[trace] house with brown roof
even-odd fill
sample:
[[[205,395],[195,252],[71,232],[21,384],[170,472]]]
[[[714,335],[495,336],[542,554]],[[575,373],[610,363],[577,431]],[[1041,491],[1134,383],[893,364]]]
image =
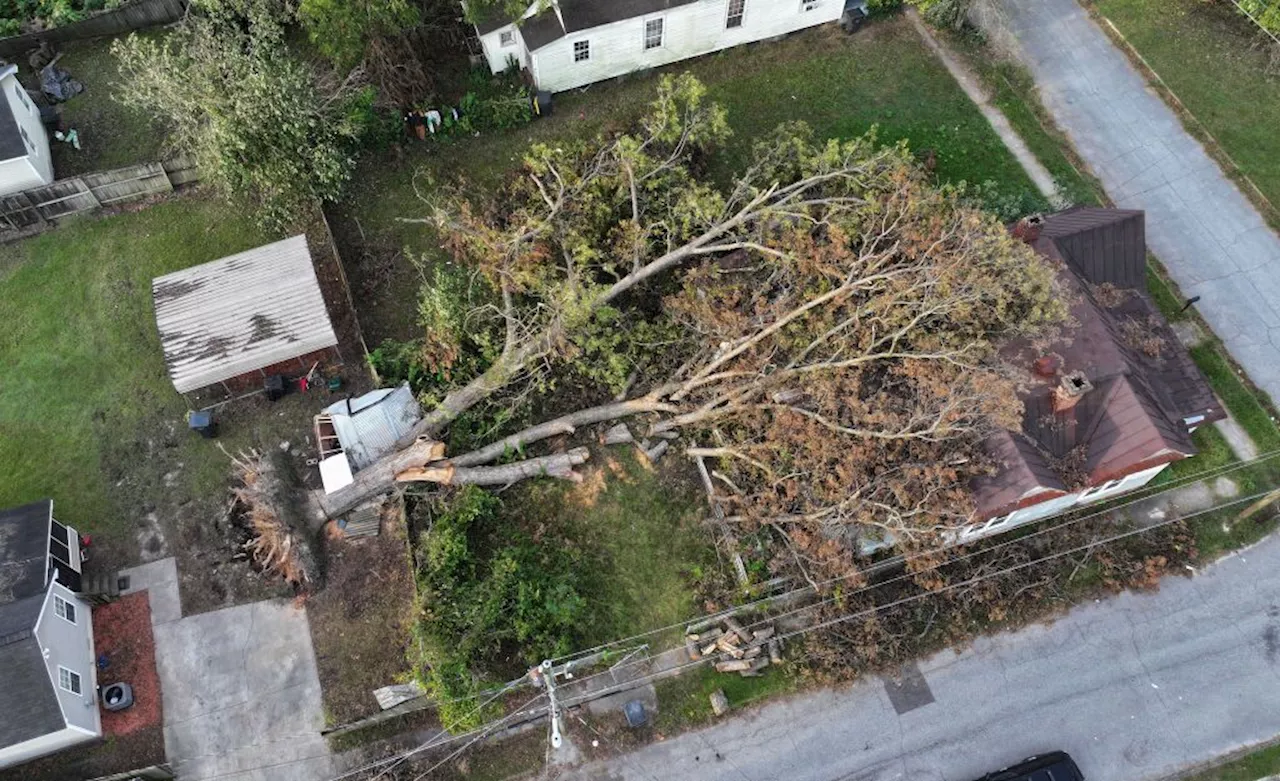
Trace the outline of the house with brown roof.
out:
[[[1021,373],[1019,395],[1025,410],[1020,430],[998,432],[985,443],[997,469],[972,485],[976,508],[973,521],[958,532],[959,542],[985,537],[1083,505],[1103,501],[1144,486],[1170,464],[1196,454],[1190,435],[1198,426],[1227,417],[1210,386],[1151,299],[1146,286],[1147,260],[1143,211],[1082,207],[1019,223],[1013,232],[1059,268],[1060,280],[1071,299],[1072,321],[1051,345],[1016,342],[1003,348],[1003,357]]]

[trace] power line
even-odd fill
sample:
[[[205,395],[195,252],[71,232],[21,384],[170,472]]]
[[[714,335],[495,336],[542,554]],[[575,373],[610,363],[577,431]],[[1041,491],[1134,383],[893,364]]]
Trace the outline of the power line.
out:
[[[1057,552],[948,585],[936,590],[923,591],[882,605],[876,605],[783,634],[775,637],[784,640],[829,628],[839,624],[876,614],[937,595],[947,593],[1046,562],[1083,552],[1205,514],[1259,499],[1274,492],[1266,490],[1194,512],[1182,517],[1174,517]],[[687,662],[600,690],[565,700],[563,707],[567,708],[620,691],[631,689],[662,677],[672,677],[687,669],[706,665],[706,658]],[[496,721],[486,727],[436,743],[429,743],[405,753],[397,760],[397,764],[422,751],[473,735],[483,733],[413,780],[418,781],[519,713],[517,712]],[[784,614],[748,624],[745,629],[761,626],[786,615]],[[791,612],[813,608],[826,603],[822,601]],[[591,675],[576,682],[581,683],[609,672]],[[523,709],[544,695],[540,694],[524,704]],[[352,774],[348,774],[330,780],[336,781]]]
[[[1009,540],[1000,544],[967,554],[944,563],[951,563],[1063,528],[1068,525],[1095,518],[1172,491],[1191,483],[1233,472],[1280,456],[1280,448],[1260,455],[1254,458],[1213,468],[1182,477],[1162,486],[1144,487],[1127,494],[1123,503],[1067,520],[1060,524]],[[708,616],[704,615],[653,629],[624,638],[603,643],[588,649],[553,658],[553,662],[576,660],[597,652],[686,626],[696,621],[714,621],[717,617],[750,609],[792,594],[819,588],[866,574],[860,571],[834,577],[814,584],[808,588],[757,599]],[[897,562],[903,564],[960,547],[961,542],[907,554]],[[870,586],[863,586],[852,594],[895,581],[895,579]],[[1038,522],[1070,514],[1072,509]],[[1162,489],[1148,493],[1149,488]]]
[[[935,591],[928,591],[883,605],[862,610],[846,616],[779,636],[778,639],[784,639],[882,611],[908,602],[917,601],[934,594],[940,594],[1044,562],[1085,551],[1178,522],[1189,520],[1204,514],[1261,498],[1270,494],[1273,490],[1267,490],[1197,511],[1184,516],[1174,517],[1133,530],[1097,540],[1063,551],[1052,553],[1037,559],[944,587]],[[619,684],[621,690],[660,676],[669,676],[688,668],[704,664],[706,660],[700,659]],[[748,630],[836,601],[833,597],[780,614],[747,624],[744,629]],[[601,696],[610,690],[606,689],[565,703],[565,707],[570,707],[587,699]],[[617,671],[613,669],[577,680],[581,683]],[[846,598],[860,592],[856,591],[840,597]],[[1010,542],[1020,542],[1030,537],[1025,537]],[[893,581],[885,581],[879,585],[886,585]],[[634,662],[624,666],[631,666],[642,662]],[[997,549],[988,547],[981,552]],[[956,559],[946,563],[954,563],[962,559]]]

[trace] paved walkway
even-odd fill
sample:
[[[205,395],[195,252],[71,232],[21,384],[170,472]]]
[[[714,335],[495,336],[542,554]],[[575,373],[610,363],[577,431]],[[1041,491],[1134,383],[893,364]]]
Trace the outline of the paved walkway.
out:
[[[169,761],[180,781],[314,781],[332,776],[334,765],[325,740],[318,734],[323,725],[323,705],[306,612],[285,600],[269,600],[182,618],[175,559],[169,558],[121,571],[131,579],[129,591],[148,590],[151,603],[157,665],[162,687],[165,747]]]
[[[1075,608],[1054,623],[981,638],[961,652],[946,651],[921,661],[899,687],[871,677],[849,688],[818,691],[767,704],[747,714],[560,775],[561,781],[654,781],[661,778],[720,781],[966,781],[1032,754],[1061,749],[1075,757],[1088,781],[1155,781],[1280,734],[1280,563],[1280,537],[1272,537],[1250,550],[1229,556],[1192,578],[1166,577],[1157,593],[1130,593]]]
[[[1280,403],[1280,240],[1177,118],[1075,0],[1002,0],[1014,48],[1033,73],[1046,106],[1119,207],[1146,210],[1148,244],[1187,296],[1202,296],[1197,308],[1257,385]]]

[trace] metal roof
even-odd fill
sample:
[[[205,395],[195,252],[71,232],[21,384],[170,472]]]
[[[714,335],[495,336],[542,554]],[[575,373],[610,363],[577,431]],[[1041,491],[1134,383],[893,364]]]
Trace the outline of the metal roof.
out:
[[[169,373],[178,392],[191,391],[337,344],[337,337],[333,330],[304,235],[297,236],[153,279],[153,291],[157,324]]]
[[[422,416],[421,409],[408,385],[375,390],[358,397],[337,402],[325,408],[324,412],[330,415],[336,434],[353,470],[358,471],[394,449],[396,442],[408,433],[412,427]]]

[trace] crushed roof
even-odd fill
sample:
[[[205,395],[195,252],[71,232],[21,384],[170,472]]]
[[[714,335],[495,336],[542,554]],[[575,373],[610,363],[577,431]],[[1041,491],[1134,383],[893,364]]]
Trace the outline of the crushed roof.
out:
[[[337,344],[336,339],[304,235],[297,236],[153,279],[152,285],[157,324],[169,374],[178,392],[191,391]]]
[[[1025,407],[1021,431],[998,433],[985,444],[996,467],[995,473],[974,482],[973,491],[979,517],[995,517],[1042,493],[1069,493],[1083,486],[1071,486],[1061,473],[1064,463],[1074,462],[1084,484],[1094,485],[1195,453],[1190,437],[1190,426],[1226,417],[1211,388],[1147,294],[1143,212],[1083,207],[1048,216],[1033,248],[1048,259],[1059,262],[1059,279],[1069,296],[1073,326],[1048,349],[1037,349],[1025,341],[1015,341],[1002,349],[1002,356],[1014,366],[1027,367],[1019,396]],[[1054,412],[1052,395],[1061,375],[1081,371],[1093,387],[1072,408]],[[1052,355],[1058,362],[1056,377],[1044,378],[1033,372],[1035,360]]]
[[[0,511],[0,605],[44,593],[48,579],[49,520],[52,512],[52,500],[44,500]]]
[[[407,384],[398,387],[374,390],[358,397],[337,402],[325,408],[324,412],[330,415],[335,432],[352,468],[357,471],[364,468],[382,456],[395,450],[397,441],[408,433],[422,416],[421,406]]]

